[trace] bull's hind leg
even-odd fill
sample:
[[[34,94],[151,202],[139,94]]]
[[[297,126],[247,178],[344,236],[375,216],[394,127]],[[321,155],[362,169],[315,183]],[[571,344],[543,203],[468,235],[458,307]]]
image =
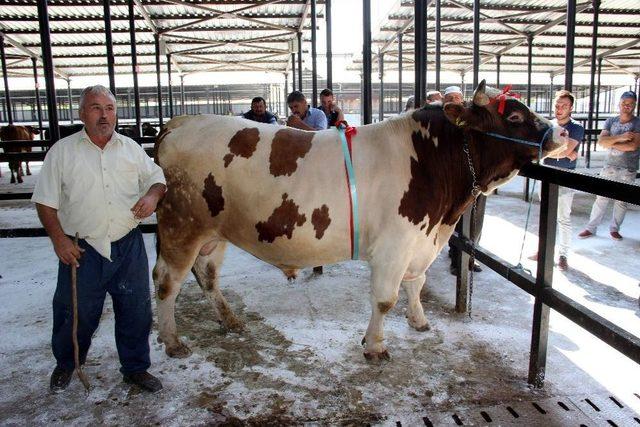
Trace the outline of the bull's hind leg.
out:
[[[198,244],[193,244],[168,248],[168,240],[165,236],[160,242],[160,252],[153,273],[154,284],[156,289],[159,333],[160,340],[165,343],[165,352],[171,357],[183,358],[189,356],[191,352],[187,345],[178,338],[175,320],[175,302],[182,283],[195,261],[199,248]]]
[[[221,241],[215,240],[209,242],[202,247],[193,267],[192,271],[205,295],[211,303],[213,307],[216,320],[229,330],[239,332],[243,330],[243,324],[235,315],[221,292],[218,285],[218,277],[223,260],[226,247],[226,241]]]

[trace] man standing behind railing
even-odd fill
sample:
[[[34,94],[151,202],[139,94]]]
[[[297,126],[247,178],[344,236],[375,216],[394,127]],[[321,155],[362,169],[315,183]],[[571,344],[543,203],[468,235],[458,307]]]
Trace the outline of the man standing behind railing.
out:
[[[553,122],[567,130],[569,137],[568,145],[565,151],[559,153],[557,157],[544,159],[544,164],[551,166],[572,170],[576,168],[579,146],[583,140],[585,131],[583,126],[572,120],[571,116],[572,114],[574,102],[574,96],[568,90],[561,90],[556,93],[554,104],[555,119]],[[558,266],[560,270],[565,271],[568,269],[568,252],[571,242],[571,235],[572,233],[570,217],[575,190],[565,187],[559,187],[557,214],[559,253],[559,259]],[[536,253],[528,258],[532,260],[537,260],[538,254]]]
[[[627,91],[622,94],[619,105],[620,112],[618,117],[613,117],[606,120],[603,130],[599,136],[598,143],[609,150],[604,168],[599,175],[605,179],[633,183],[635,180],[640,158],[640,119],[634,115],[637,98],[636,92]],[[598,226],[603,220],[610,199],[602,196],[597,196],[592,209],[589,222],[586,227],[577,237],[584,239],[595,235]],[[627,203],[622,201],[614,201],[613,214],[609,229],[611,238],[615,240],[623,240],[619,230],[625,216],[627,208]]]

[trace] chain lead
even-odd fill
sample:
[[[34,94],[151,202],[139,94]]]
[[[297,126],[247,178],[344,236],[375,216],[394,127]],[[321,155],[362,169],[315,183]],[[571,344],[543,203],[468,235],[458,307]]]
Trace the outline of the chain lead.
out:
[[[472,185],[471,194],[473,198],[472,215],[472,225],[471,229],[474,233],[476,229],[476,219],[477,197],[482,193],[479,184],[478,186],[476,175],[467,140],[465,135],[464,139],[463,150],[467,157],[469,169],[472,176]],[[472,301],[474,278],[475,250],[475,242],[473,236],[469,236],[471,241],[470,265],[472,266],[470,270],[469,281],[469,299],[468,303],[469,309],[469,317],[471,317],[472,309]],[[466,271],[462,266],[461,271]]]

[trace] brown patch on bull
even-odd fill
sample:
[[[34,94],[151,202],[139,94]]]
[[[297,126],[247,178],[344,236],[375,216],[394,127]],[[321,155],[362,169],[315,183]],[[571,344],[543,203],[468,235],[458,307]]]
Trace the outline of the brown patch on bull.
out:
[[[282,129],[277,131],[272,142],[271,151],[269,159],[270,165],[270,172],[274,177],[285,175],[289,176],[295,172],[297,168],[297,160],[304,157],[311,148],[311,141],[314,135],[313,133],[294,129]]]
[[[311,221],[316,232],[316,238],[319,239],[323,238],[324,233],[330,224],[331,220],[329,216],[329,210],[327,206],[323,204],[320,208],[316,208],[313,212]]]
[[[393,308],[394,304],[395,303],[389,302],[379,302],[377,305],[377,306],[379,310],[382,314],[386,314],[388,312]]]
[[[216,184],[215,179],[210,172],[208,176],[204,182],[204,188],[202,192],[202,195],[206,201],[208,207],[212,217],[216,217],[224,208],[224,199],[222,195],[222,187]]]
[[[258,240],[261,241],[271,243],[279,236],[285,236],[291,240],[293,231],[296,225],[299,227],[303,225],[306,220],[306,216],[298,212],[299,206],[291,199],[287,201],[288,193],[282,195],[282,202],[280,206],[275,209],[267,221],[257,223],[255,227],[258,233]]]
[[[255,151],[259,139],[259,132],[258,128],[246,128],[238,131],[231,139],[228,145],[231,152],[223,157],[225,168],[228,167],[231,162],[234,158],[234,156],[240,156],[246,158],[250,158]]]

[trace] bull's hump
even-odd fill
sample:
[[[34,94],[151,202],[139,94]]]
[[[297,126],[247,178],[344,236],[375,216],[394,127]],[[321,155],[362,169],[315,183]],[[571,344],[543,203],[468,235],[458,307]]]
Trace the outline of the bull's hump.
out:
[[[237,131],[228,144],[229,149],[229,153],[224,156],[224,165],[226,169],[235,157],[242,157],[247,159],[251,157],[255,151],[260,138],[260,133],[257,127],[247,128]]]
[[[269,160],[269,171],[274,177],[283,176],[290,176],[297,170],[298,164],[298,159],[304,158],[311,148],[314,132],[308,132],[295,129],[286,128],[278,130],[275,134],[272,142]]]

